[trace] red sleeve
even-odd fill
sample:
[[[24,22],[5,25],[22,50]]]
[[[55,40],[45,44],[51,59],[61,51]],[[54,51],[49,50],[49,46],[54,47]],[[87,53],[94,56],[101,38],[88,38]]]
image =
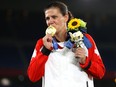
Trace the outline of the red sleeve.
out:
[[[30,63],[28,67],[27,73],[29,78],[32,82],[35,82],[39,80],[40,78],[41,80],[41,78],[44,74],[44,67],[46,62],[48,58],[48,55],[44,52],[42,52],[43,44],[43,42],[41,38],[40,41],[39,39],[35,47],[32,57],[30,61]]]
[[[91,75],[95,78],[101,79],[104,75],[105,73],[105,67],[102,60],[97,48],[95,43],[91,36],[88,34],[86,34],[86,36],[90,41],[92,45],[92,47],[88,49],[88,58],[87,56],[85,64],[80,64],[81,68],[85,69],[86,72]]]

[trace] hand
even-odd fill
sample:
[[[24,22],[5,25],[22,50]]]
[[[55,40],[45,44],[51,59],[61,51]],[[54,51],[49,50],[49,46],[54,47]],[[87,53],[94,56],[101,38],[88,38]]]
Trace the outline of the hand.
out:
[[[50,50],[52,49],[52,39],[53,39],[51,35],[50,34],[46,34],[46,36],[44,36],[42,40],[43,40],[43,43],[46,48]]]
[[[81,48],[83,47],[78,47],[75,52],[75,57],[80,59],[80,63],[84,64],[86,59],[86,54],[85,49]]]

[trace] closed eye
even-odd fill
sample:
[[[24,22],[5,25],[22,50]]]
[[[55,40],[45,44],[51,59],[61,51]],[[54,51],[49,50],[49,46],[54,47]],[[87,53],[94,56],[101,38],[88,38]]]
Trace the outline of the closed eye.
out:
[[[46,17],[45,20],[49,20],[50,18],[51,17]]]
[[[57,16],[53,15],[52,18],[55,19],[59,16]]]

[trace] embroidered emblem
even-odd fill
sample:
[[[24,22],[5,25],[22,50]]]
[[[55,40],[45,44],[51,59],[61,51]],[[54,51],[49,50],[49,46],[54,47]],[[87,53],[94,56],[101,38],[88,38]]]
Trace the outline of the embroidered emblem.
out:
[[[36,55],[36,51],[37,52],[35,48],[32,56],[33,59]]]
[[[96,47],[94,51],[99,57],[99,53]]]

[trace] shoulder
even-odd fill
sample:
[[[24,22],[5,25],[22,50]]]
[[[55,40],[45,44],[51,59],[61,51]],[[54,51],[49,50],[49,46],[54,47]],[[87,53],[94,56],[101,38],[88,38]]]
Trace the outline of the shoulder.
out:
[[[84,33],[85,36],[89,39],[93,39],[91,35],[87,33]]]
[[[44,43],[43,42],[42,38],[41,38],[37,40],[37,45],[39,43],[40,44]]]
[[[92,36],[91,35],[86,33],[87,34],[84,34],[88,39],[91,43],[92,44],[92,48],[96,48],[96,44]]]
[[[86,33],[84,34],[90,41],[90,42],[94,44],[95,42],[93,38],[90,34]]]
[[[37,40],[36,45],[36,50],[38,48],[39,49],[43,46],[43,42],[42,38],[41,38]]]

